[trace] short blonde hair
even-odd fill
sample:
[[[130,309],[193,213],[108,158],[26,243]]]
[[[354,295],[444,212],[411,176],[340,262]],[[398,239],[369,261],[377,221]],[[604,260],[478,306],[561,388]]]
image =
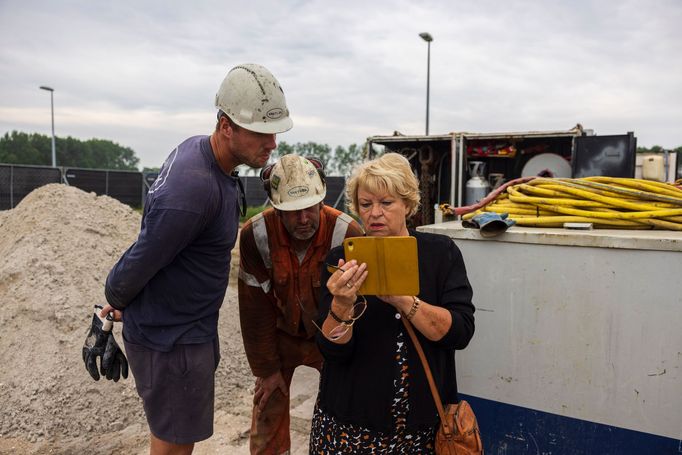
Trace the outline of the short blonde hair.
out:
[[[354,169],[346,185],[346,199],[348,208],[355,214],[359,216],[358,203],[358,193],[361,188],[374,194],[385,192],[404,201],[408,210],[407,218],[413,216],[419,208],[420,200],[419,183],[412,170],[408,160],[403,156],[397,153],[387,153],[375,159],[362,163]]]

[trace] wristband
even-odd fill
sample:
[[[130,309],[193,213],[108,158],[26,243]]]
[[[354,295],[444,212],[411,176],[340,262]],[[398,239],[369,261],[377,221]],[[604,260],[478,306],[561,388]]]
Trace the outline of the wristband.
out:
[[[340,323],[347,324],[347,325],[352,323],[353,321],[352,319],[346,320],[341,319],[338,315],[335,314],[330,305],[329,314],[329,315],[336,321]]]

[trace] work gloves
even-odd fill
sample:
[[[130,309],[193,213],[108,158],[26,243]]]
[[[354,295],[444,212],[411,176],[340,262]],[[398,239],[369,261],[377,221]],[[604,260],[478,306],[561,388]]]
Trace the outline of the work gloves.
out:
[[[113,320],[108,316],[102,319],[99,314],[103,307],[95,304],[92,324],[86,338],[82,351],[84,364],[87,370],[92,377],[96,381],[100,379],[100,374],[110,380],[117,382],[121,376],[126,379],[128,375],[128,363],[126,358],[116,341],[112,332],[113,324]],[[98,370],[97,357],[100,357],[100,367]]]
[[[462,221],[462,226],[469,228],[479,228],[481,236],[486,238],[493,237],[505,232],[507,228],[514,225],[515,221],[511,219],[507,219],[508,215],[507,213],[484,212],[479,214],[468,220]]]

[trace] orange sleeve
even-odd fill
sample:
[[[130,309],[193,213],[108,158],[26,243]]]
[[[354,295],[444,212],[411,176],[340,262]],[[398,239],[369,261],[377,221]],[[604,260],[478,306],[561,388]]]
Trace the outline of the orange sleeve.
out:
[[[256,246],[252,225],[248,222],[240,233],[240,264],[238,286],[239,314],[242,335],[246,356],[253,374],[257,377],[268,377],[281,369],[281,363],[277,350],[277,318],[276,305],[272,290],[272,283],[269,270],[265,267],[259,251]]]

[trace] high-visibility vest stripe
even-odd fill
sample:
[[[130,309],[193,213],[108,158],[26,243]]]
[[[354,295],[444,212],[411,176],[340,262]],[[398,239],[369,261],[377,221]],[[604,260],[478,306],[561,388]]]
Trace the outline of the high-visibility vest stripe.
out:
[[[331,242],[331,248],[341,245],[346,235],[349,224],[354,220],[347,214],[342,212],[337,218],[335,224]]]
[[[268,239],[267,229],[265,220],[261,212],[253,219],[252,223],[255,241],[257,247],[266,268],[271,269],[272,265]]]
[[[239,279],[249,286],[254,287],[260,287],[266,293],[268,293],[271,287],[270,280],[267,280],[262,283],[258,282],[255,276],[246,272],[241,268],[239,270]]]

